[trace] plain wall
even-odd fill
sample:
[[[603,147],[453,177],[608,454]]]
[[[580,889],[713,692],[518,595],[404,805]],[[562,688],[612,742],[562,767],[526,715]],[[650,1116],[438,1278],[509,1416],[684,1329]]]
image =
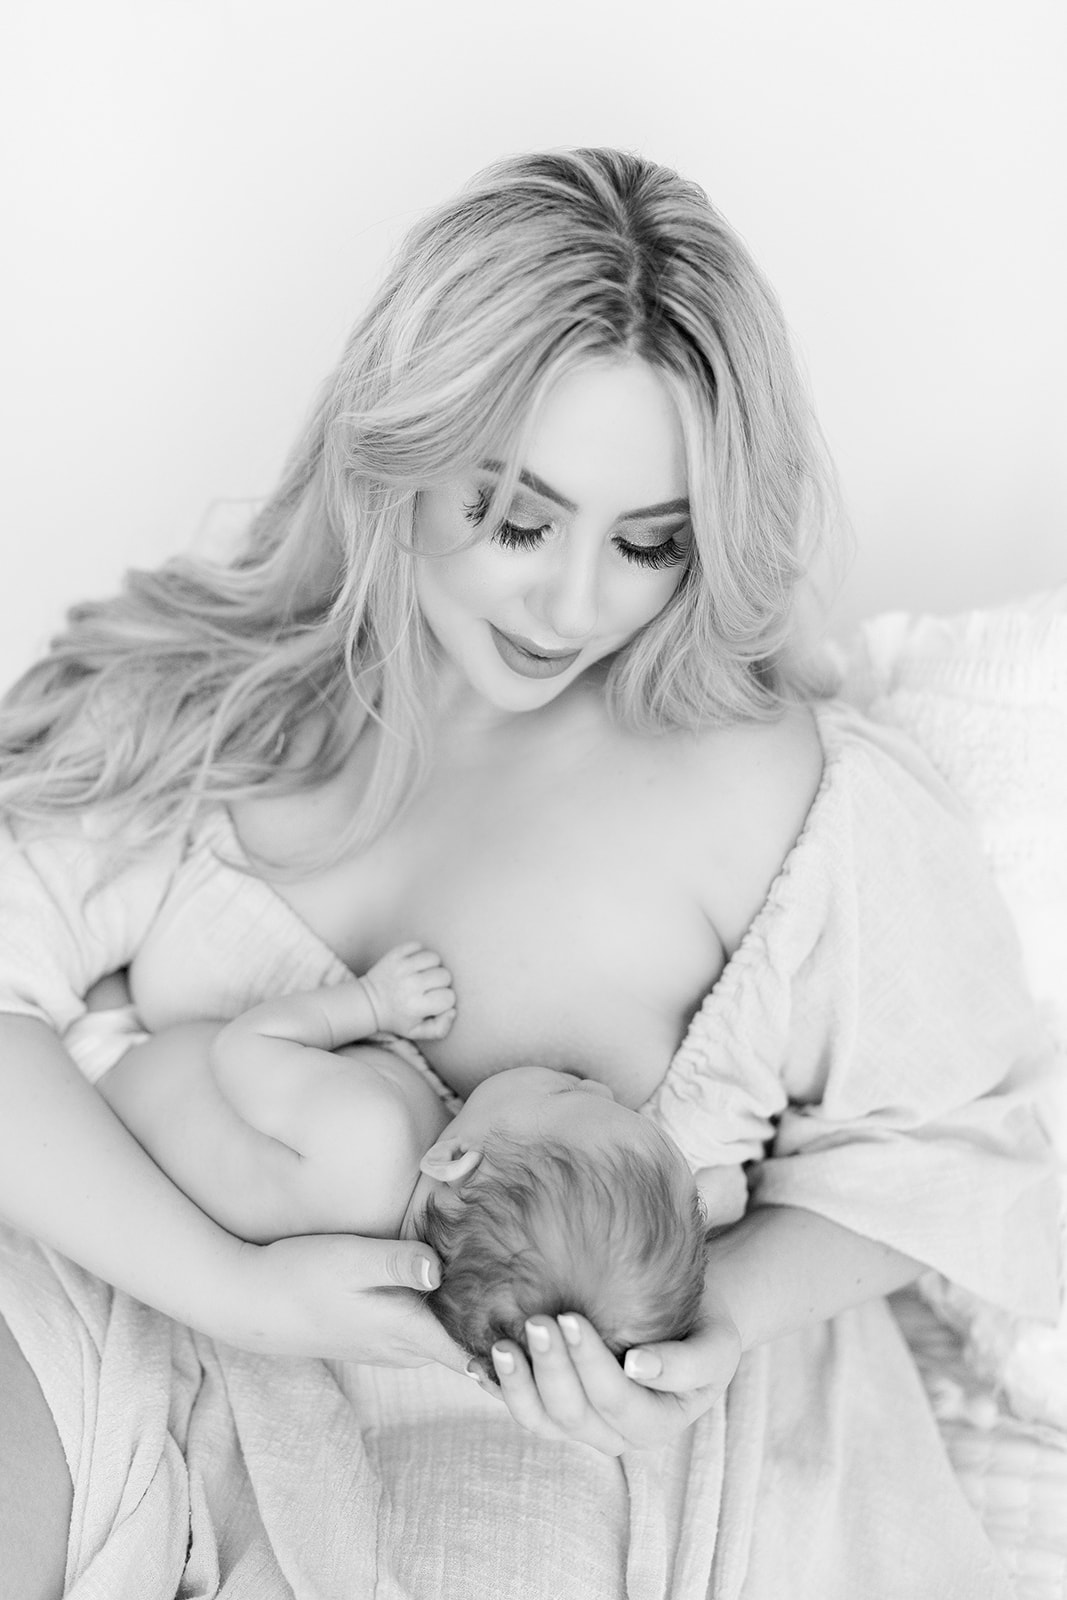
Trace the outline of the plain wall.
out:
[[[5,185],[3,580],[0,590],[0,683],[26,664],[75,597],[109,591],[127,564],[149,565],[196,535],[213,505],[264,495],[352,319],[407,224],[488,160],[522,148],[604,142],[637,149],[698,179],[744,236],[778,288],[808,369],[854,525],[858,551],[835,615],[840,629],[876,609],[969,609],[1067,580],[1065,136],[1063,0],[900,0],[892,7],[847,0],[667,0],[640,9],[581,0],[354,3],[350,0],[8,0],[0,93],[11,172]]]

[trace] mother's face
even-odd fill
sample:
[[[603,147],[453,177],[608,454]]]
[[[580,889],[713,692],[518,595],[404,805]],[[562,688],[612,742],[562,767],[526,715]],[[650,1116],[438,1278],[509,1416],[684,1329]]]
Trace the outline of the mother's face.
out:
[[[591,362],[562,379],[547,399],[523,462],[521,480],[503,521],[472,545],[471,531],[482,524],[498,466],[488,461],[464,480],[421,494],[415,540],[426,559],[416,560],[416,587],[424,618],[446,656],[480,697],[502,710],[532,710],[554,698],[591,664],[617,651],[664,607],[682,580],[691,540],[683,439],[675,408],[659,375],[641,359]]]

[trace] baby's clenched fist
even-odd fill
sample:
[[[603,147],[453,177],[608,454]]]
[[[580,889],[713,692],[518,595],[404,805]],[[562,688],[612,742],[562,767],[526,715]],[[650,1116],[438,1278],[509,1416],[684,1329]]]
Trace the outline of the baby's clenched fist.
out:
[[[371,1004],[380,1030],[412,1039],[441,1039],[448,1033],[456,1014],[456,1002],[450,973],[441,963],[439,956],[414,940],[391,949],[363,975],[360,981]]]

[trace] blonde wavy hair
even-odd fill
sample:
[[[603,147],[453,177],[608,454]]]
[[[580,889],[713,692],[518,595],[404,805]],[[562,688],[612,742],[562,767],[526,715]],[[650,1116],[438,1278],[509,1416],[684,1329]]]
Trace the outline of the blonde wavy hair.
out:
[[[131,571],[119,596],[72,608],[65,632],[9,692],[0,711],[0,809],[31,820],[96,808],[110,816],[124,852],[150,846],[211,804],[316,785],[340,766],[369,718],[380,726],[369,783],[338,851],[374,838],[414,793],[425,770],[434,650],[415,600],[418,491],[457,479],[489,455],[507,463],[485,523],[491,530],[513,488],[539,408],[558,379],[588,360],[637,355],[653,365],[673,396],[684,435],[693,526],[692,556],[674,598],[611,662],[607,690],[610,712],[629,729],[658,731],[775,715],[789,689],[795,590],[828,520],[827,463],[777,301],[748,252],[697,185],[650,161],[609,148],[517,156],[493,165],[411,231],[326,385],[276,491],[252,520],[239,552],[226,565],[182,555],[154,571]],[[298,763],[280,756],[298,729],[316,730]]]

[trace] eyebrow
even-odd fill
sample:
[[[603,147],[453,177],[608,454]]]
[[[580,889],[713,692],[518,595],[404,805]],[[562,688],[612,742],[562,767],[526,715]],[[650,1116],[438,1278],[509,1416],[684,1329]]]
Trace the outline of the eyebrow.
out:
[[[682,497],[627,511],[615,520],[623,522],[675,514],[688,514],[690,510],[689,500]],[[517,480],[540,496],[553,502],[572,514],[578,510],[578,506],[535,474],[525,469],[520,469]],[[505,471],[503,463],[490,458],[480,464],[483,470],[500,475]]]

